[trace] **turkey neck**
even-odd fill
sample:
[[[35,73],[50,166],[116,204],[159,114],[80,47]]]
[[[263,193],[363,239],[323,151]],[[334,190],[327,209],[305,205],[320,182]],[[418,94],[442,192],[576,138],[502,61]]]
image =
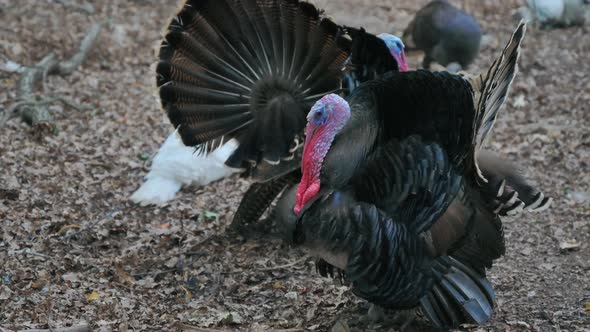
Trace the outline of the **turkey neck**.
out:
[[[351,104],[351,118],[339,133],[335,137],[329,152],[324,161],[320,176],[321,182],[335,189],[341,189],[346,186],[362,166],[373,147],[378,136],[378,127],[375,109],[376,105],[370,96],[369,98],[363,98],[364,102]]]

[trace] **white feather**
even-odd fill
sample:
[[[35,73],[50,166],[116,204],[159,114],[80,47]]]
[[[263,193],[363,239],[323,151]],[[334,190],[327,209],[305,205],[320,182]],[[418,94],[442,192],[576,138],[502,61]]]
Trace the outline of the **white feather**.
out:
[[[564,9],[564,0],[528,0],[529,9],[531,8],[541,23],[546,23],[559,21],[563,13]]]
[[[160,148],[153,160],[150,172],[145,176],[146,180],[136,192],[131,196],[131,200],[142,205],[156,204],[161,205],[172,199],[182,186],[189,185],[206,185],[242,170],[228,167],[225,162],[238,146],[238,142],[232,139],[206,156],[195,153],[195,149],[184,145],[178,133],[174,131],[166,140]]]

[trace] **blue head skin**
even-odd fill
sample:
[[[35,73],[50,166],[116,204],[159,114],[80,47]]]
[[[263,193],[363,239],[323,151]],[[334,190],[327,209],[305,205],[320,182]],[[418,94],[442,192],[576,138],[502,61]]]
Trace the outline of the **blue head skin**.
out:
[[[308,114],[307,118],[308,122],[305,131],[306,137],[303,150],[302,163],[301,167],[302,173],[302,177],[296,193],[296,204],[294,208],[295,214],[298,214],[305,204],[318,194],[320,189],[320,174],[324,159],[328,153],[336,134],[345,126],[351,115],[351,111],[347,102],[339,96],[334,94],[328,94],[315,103]]]
[[[405,46],[401,39],[399,37],[386,33],[382,33],[377,36],[384,41],[391,54],[396,60],[398,64],[400,72],[407,71],[408,67],[404,50]]]

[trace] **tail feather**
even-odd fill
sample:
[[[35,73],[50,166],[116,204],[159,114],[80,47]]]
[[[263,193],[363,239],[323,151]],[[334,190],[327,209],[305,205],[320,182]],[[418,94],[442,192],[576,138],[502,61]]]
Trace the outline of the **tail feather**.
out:
[[[189,66],[164,62],[160,62],[157,67],[157,72],[160,73],[158,81],[158,86],[161,86],[167,83],[166,79],[173,79],[175,82],[187,84],[193,86],[205,85],[212,88],[237,94],[251,92],[250,88],[238,82],[207,71],[197,65]]]
[[[455,327],[465,323],[482,323],[489,319],[492,314],[495,301],[495,295],[491,285],[487,279],[452,257],[441,257],[433,264],[433,271],[437,279],[431,290],[421,300],[421,308],[425,315],[436,325],[440,327]]]
[[[291,157],[293,153],[290,149],[296,136],[302,133],[308,108],[319,98],[340,88],[341,71],[350,51],[350,42],[344,37],[340,27],[322,15],[316,7],[300,0],[188,0],[170,24],[159,54],[160,62],[157,68],[157,82],[162,103],[173,125],[178,128],[184,144],[191,146],[199,146],[205,154],[216,148],[224,140],[236,137],[240,145],[226,163],[234,167],[255,167],[264,160],[274,165]],[[259,174],[259,180],[266,180],[263,174]]]
[[[552,198],[546,196],[537,188],[528,182],[523,176],[517,166],[489,151],[482,150],[478,157],[478,163],[484,177],[488,180],[487,184],[483,186],[483,191],[487,198],[492,200],[494,207],[500,215],[514,215],[524,210],[531,212],[539,212],[548,208],[552,202]]]
[[[271,204],[276,197],[287,187],[296,184],[300,178],[300,172],[294,172],[288,175],[270,181],[261,183],[253,183],[245,194],[232,220],[232,228],[238,230],[242,229],[247,226],[253,224],[258,221],[258,220]]]
[[[485,77],[479,76],[471,80],[472,86],[474,88],[477,102],[476,107],[476,117],[474,123],[474,131],[476,134],[474,138],[475,153],[473,159],[477,172],[478,178],[485,182],[487,181],[479,169],[477,161],[477,151],[482,148],[491,131],[499,113],[510,90],[511,84],[515,77],[518,70],[517,64],[520,53],[520,47],[526,31],[526,24],[521,21],[500,56],[493,63],[487,72]]]

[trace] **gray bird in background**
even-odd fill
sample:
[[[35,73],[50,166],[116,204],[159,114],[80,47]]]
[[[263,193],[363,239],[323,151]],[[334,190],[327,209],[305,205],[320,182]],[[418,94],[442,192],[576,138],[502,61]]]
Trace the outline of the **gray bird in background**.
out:
[[[435,62],[446,67],[451,64],[455,67],[461,66],[457,69],[466,69],[474,60],[479,52],[482,35],[482,29],[475,18],[445,1],[436,0],[431,2],[417,12],[415,17],[410,23],[404,32],[403,39],[408,49],[416,49],[424,51],[425,55],[422,65],[425,69],[429,69],[431,62]]]

